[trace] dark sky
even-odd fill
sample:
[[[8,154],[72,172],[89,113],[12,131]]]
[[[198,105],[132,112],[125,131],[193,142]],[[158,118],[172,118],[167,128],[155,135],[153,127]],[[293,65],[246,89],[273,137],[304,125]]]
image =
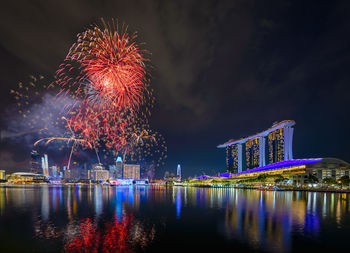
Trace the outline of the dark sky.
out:
[[[9,110],[9,89],[33,73],[51,76],[65,57],[77,34],[101,17],[116,18],[129,25],[129,31],[138,31],[139,41],[145,42],[144,48],[151,52],[152,74],[151,84],[154,88],[158,103],[151,118],[151,125],[165,136],[168,148],[168,160],[165,169],[175,172],[177,163],[181,163],[185,176],[199,174],[202,168],[209,173],[212,167],[217,171],[225,171],[225,152],[215,147],[229,139],[246,136],[268,128],[276,121],[291,119],[296,121],[293,149],[295,158],[326,157],[337,157],[350,162],[350,85],[350,1],[272,1],[233,1],[154,1],[110,1],[106,0],[84,1],[8,1],[2,4],[0,11],[0,71],[1,77],[0,104],[2,119],[1,125],[4,130],[8,127],[5,112]],[[0,166],[5,169],[20,169],[27,165],[28,153],[21,153],[20,148],[4,140],[1,145]]]

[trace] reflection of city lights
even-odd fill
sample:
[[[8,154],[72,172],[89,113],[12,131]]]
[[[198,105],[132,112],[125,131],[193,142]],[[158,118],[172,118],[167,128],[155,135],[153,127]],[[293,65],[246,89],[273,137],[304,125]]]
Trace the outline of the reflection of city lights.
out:
[[[177,219],[179,219],[181,214],[182,201],[181,198],[181,189],[178,188],[176,192],[176,215]]]
[[[64,243],[64,249],[68,252],[123,252],[138,251],[150,247],[158,230],[166,226],[167,218],[159,218],[157,228],[151,216],[143,220],[143,215],[151,203],[158,207],[163,204],[171,202],[167,207],[179,220],[175,222],[179,224],[190,221],[183,218],[184,207],[188,210],[209,210],[219,222],[219,230],[229,242],[240,241],[247,244],[253,250],[275,251],[280,252],[289,251],[294,244],[293,235],[309,236],[316,238],[321,235],[325,220],[328,225],[331,219],[335,226],[344,226],[344,216],[349,214],[348,194],[313,193],[305,192],[279,192],[221,188],[194,188],[153,186],[143,187],[104,187],[91,185],[86,187],[82,186],[43,186],[34,191],[28,190],[23,187],[9,188],[0,188],[0,218],[9,217],[8,213],[15,208],[28,211],[28,207],[34,204],[39,207],[31,210],[34,220],[32,229],[35,240],[52,240],[52,242]],[[133,218],[133,213],[142,218]],[[186,216],[190,217],[191,212],[187,212]]]
[[[42,190],[42,194],[41,211],[43,220],[48,220],[49,216],[50,209],[49,196],[49,191],[48,186],[43,186]]]

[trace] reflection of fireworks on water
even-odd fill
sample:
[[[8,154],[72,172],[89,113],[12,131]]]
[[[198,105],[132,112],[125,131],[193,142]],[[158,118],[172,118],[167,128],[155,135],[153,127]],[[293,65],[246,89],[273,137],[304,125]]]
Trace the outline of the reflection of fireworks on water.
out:
[[[150,230],[146,230],[141,222],[135,221],[132,215],[124,214],[120,220],[116,219],[114,221],[104,224],[104,228],[99,228],[94,221],[89,218],[82,220],[74,233],[66,233],[64,249],[67,252],[132,252],[136,249],[144,249],[155,239],[155,229],[154,225]]]
[[[131,231],[132,237],[132,243],[134,247],[142,248],[143,249],[147,247],[153,241],[154,241],[156,233],[155,225],[154,224],[150,230],[146,230],[144,225],[139,221],[134,221],[134,224]]]

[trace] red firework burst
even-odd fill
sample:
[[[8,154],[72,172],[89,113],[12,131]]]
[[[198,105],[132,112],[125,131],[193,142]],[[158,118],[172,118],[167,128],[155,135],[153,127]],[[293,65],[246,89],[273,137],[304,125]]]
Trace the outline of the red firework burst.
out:
[[[126,29],[122,29],[121,33],[113,26],[108,25],[103,20],[103,28],[95,26],[78,35],[78,41],[72,47],[65,60],[65,62],[57,72],[61,85],[67,89],[73,89],[77,95],[81,95],[86,99],[93,103],[103,104],[107,103],[115,110],[120,111],[128,109],[137,110],[140,104],[145,87],[145,59],[141,51],[135,42],[136,35],[129,36]]]
[[[78,35],[78,40],[71,48],[69,53],[57,73],[58,82],[62,88],[61,95],[70,92],[82,100],[78,107],[73,110],[75,113],[69,118],[69,123],[75,131],[81,134],[82,138],[97,146],[102,139],[108,148],[122,149],[128,146],[128,138],[131,134],[127,132],[131,122],[135,121],[140,107],[144,102],[146,87],[146,80],[145,59],[141,51],[135,42],[135,34],[131,36],[127,33],[127,29],[116,30],[114,23],[111,27],[102,20],[103,25],[101,28],[97,25],[90,28]]]

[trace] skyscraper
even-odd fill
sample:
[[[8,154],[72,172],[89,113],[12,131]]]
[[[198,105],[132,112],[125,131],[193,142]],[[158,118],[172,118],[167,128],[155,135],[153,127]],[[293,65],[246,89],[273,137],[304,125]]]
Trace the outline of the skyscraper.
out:
[[[180,177],[181,179],[181,167],[179,163],[177,166],[177,177]]]
[[[44,175],[47,176],[49,176],[49,172],[48,159],[48,155],[46,154],[44,154],[45,164],[45,171]]]
[[[117,178],[115,177],[116,173],[116,165],[112,164],[113,165],[108,165],[109,174],[111,178]]]
[[[0,180],[6,180],[5,170],[0,170]]]
[[[107,181],[109,178],[109,171],[104,169],[104,166],[103,168],[102,164],[97,164],[93,165],[93,168],[90,173],[90,179],[91,179],[95,181]]]
[[[124,164],[123,169],[123,178],[126,179],[135,179],[139,180],[140,178],[140,165],[134,164]]]
[[[117,178],[122,178],[123,176],[123,162],[121,157],[119,155],[116,160],[116,171],[114,177]]]
[[[31,153],[30,168],[30,172],[35,173],[39,173],[41,169],[40,162],[40,156],[38,152],[36,150],[32,150]]]
[[[44,176],[49,176],[48,160],[48,155],[46,154],[43,155],[45,156],[41,157],[42,169],[42,171]]]
[[[57,166],[52,166],[52,172],[51,176],[54,178],[57,178]]]

